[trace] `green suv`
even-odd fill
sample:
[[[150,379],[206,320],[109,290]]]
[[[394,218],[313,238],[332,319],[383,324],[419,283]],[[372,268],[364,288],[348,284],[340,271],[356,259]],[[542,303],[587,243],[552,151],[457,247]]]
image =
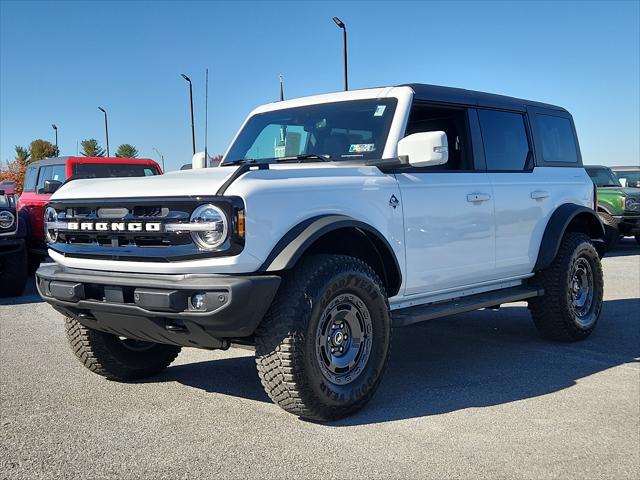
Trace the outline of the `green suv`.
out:
[[[636,241],[640,244],[640,188],[623,187],[617,177],[609,167],[601,166],[584,166],[597,188],[597,197],[598,213],[605,227],[607,249],[614,248],[621,236],[635,236]]]

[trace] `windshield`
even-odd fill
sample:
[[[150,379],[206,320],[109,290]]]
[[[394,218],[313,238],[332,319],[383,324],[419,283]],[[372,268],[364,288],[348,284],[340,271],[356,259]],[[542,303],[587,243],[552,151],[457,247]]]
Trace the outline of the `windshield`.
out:
[[[587,168],[587,172],[591,178],[594,184],[598,187],[620,187],[621,185],[616,177],[610,169],[606,168]]]
[[[73,169],[73,176],[75,179],[84,178],[98,178],[121,177],[138,177],[158,175],[159,171],[155,166],[144,164],[134,164],[114,163],[110,164],[88,163],[75,163]]]
[[[318,104],[266,112],[251,117],[236,139],[225,159],[224,164],[248,160],[257,162],[305,158],[319,158],[329,160],[344,160],[381,158],[397,103],[397,99],[385,98]]]
[[[615,173],[618,178],[628,186],[636,187],[640,186],[640,171],[617,171]]]

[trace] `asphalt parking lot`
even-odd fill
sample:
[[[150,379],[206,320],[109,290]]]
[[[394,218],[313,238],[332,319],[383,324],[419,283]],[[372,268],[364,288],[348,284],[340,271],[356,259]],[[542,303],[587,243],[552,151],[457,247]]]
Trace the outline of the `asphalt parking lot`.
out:
[[[327,426],[304,422],[274,406],[261,389],[250,351],[235,348],[223,353],[185,349],[175,363],[161,375],[139,383],[124,384],[107,381],[83,368],[72,354],[65,340],[62,317],[39,299],[32,286],[25,296],[0,302],[0,478],[191,478],[195,477],[310,478],[639,478],[640,464],[640,248],[628,239],[604,261],[606,301],[598,329],[587,341],[569,345],[544,342],[537,336],[524,303],[496,311],[479,311],[396,330],[389,368],[374,400],[356,416]]]

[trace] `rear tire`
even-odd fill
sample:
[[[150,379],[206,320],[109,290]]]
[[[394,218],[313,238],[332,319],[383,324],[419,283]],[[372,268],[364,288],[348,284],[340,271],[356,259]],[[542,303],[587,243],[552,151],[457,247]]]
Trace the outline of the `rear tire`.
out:
[[[13,297],[22,295],[24,290],[28,275],[27,256],[26,248],[22,248],[20,251],[0,256],[0,297]]]
[[[620,233],[615,220],[614,217],[605,212],[598,212],[603,224],[605,231],[605,245],[607,251],[611,250],[616,247],[619,241],[620,237]]]
[[[140,379],[152,376],[160,372],[170,365],[180,352],[181,348],[177,346],[137,341],[128,339],[122,340],[115,335],[87,328],[74,319],[67,317],[65,321],[66,333],[73,352],[83,365],[93,372],[112,380],[123,381]]]
[[[353,257],[333,255],[314,255],[301,260],[293,270],[286,273],[276,298],[256,332],[256,362],[261,383],[272,400],[284,410],[301,417],[318,421],[330,421],[352,414],[368,402],[378,386],[387,362],[391,335],[391,320],[385,290],[376,273],[365,263]]]
[[[529,305],[535,325],[542,336],[551,340],[566,341],[575,341],[587,338],[596,326],[601,312],[603,297],[603,272],[598,254],[589,237],[581,233],[567,232],[564,237],[553,263],[534,277],[533,284],[544,289],[544,295],[530,300]]]

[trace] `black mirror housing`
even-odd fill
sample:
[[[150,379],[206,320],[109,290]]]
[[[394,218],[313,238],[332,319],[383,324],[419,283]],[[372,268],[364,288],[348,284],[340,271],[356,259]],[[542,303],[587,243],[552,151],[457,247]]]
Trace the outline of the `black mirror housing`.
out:
[[[45,180],[44,185],[39,191],[38,193],[45,194],[52,194],[56,191],[62,186],[62,182],[55,180]]]

